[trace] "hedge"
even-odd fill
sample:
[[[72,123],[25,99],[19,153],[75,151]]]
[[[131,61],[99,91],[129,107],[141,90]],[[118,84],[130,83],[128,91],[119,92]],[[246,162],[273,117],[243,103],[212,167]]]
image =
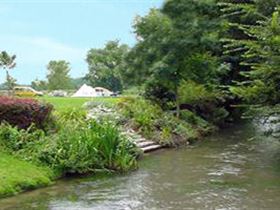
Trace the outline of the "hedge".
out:
[[[14,97],[0,96],[0,123],[8,123],[14,126],[16,126],[22,129],[26,129],[33,124],[40,129],[44,129],[48,120],[50,119],[50,116],[53,109],[53,105],[42,103],[37,100],[33,99],[19,98]]]

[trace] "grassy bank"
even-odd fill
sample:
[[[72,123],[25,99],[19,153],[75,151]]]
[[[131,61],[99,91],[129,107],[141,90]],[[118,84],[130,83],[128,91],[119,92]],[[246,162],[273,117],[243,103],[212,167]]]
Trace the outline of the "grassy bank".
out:
[[[82,107],[85,102],[92,101],[97,103],[112,104],[116,104],[121,99],[117,97],[109,97],[105,98],[101,97],[89,98],[80,98],[62,97],[57,97],[46,96],[38,98],[39,100],[47,102],[53,104],[56,110],[58,111],[62,111],[69,110],[74,108],[78,109]]]
[[[98,98],[94,99],[82,98],[63,98],[45,97],[39,99],[52,103],[56,111],[52,114],[56,117],[47,117],[43,123],[46,127],[42,129],[37,128],[35,124],[27,129],[20,129],[16,126],[12,126],[6,123],[1,123],[0,128],[0,197],[12,195],[26,190],[38,188],[50,184],[54,177],[62,177],[66,175],[94,173],[96,171],[102,171],[121,172],[136,168],[137,166],[136,158],[138,154],[135,146],[124,137],[121,136],[117,126],[107,121],[97,123],[95,120],[86,119],[85,113],[81,108],[84,103],[91,100],[111,104],[117,103],[118,98]],[[22,101],[16,101],[14,107],[12,104],[2,109],[16,109],[26,102],[24,98]],[[29,108],[27,111],[25,103],[22,109],[27,113],[26,117],[30,117]],[[28,101],[28,103],[33,106],[33,102]],[[9,116],[1,116],[3,117],[14,117],[10,114]]]
[[[0,197],[15,194],[22,191],[36,188],[50,184],[53,177],[62,177],[70,174],[82,174],[93,173],[97,171],[112,171],[123,172],[137,168],[137,159],[139,152],[133,143],[120,133],[120,128],[133,129],[146,138],[168,147],[184,144],[199,138],[203,135],[211,130],[211,125],[191,112],[187,111],[182,112],[180,119],[175,117],[172,112],[163,111],[159,106],[140,98],[65,98],[43,97],[39,101],[46,101],[53,104],[56,111],[55,113],[55,122],[47,120],[46,124],[54,124],[46,127],[51,130],[46,131],[33,127],[26,130],[4,124],[0,124]],[[96,119],[87,119],[85,111],[81,108],[86,101],[93,101],[99,103],[114,105],[114,114],[111,116],[105,115],[104,118]]]
[[[6,196],[13,195],[19,192],[36,188],[48,185],[51,183],[52,172],[49,168],[45,167],[38,167],[31,163],[21,160],[1,151],[0,152],[0,198]]]

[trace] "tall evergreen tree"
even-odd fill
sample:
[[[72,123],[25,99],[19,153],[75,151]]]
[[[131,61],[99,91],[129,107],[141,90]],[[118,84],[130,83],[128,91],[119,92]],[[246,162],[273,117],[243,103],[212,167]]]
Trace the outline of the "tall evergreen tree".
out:
[[[219,5],[221,9],[222,14],[221,15],[225,21],[224,23],[225,29],[222,35],[222,39],[224,46],[224,61],[230,64],[231,68],[229,73],[224,78],[224,85],[230,85],[236,81],[242,81],[246,79],[240,72],[250,71],[250,66],[242,65],[242,64],[246,59],[241,55],[247,51],[245,46],[241,44],[241,41],[237,44],[236,40],[250,40],[254,38],[249,35],[243,30],[243,26],[253,26],[258,24],[258,21],[261,21],[271,17],[272,14],[277,5],[280,5],[280,0],[220,0]]]
[[[236,86],[231,87],[231,91],[244,99],[246,103],[262,108],[269,105],[269,112],[272,113],[277,110],[279,113],[280,97],[279,89],[280,91],[280,19],[279,10],[273,13],[272,17],[263,21],[259,21],[257,25],[242,25],[242,30],[249,36],[253,38],[249,40],[239,40],[235,41],[236,45],[244,46],[246,50],[242,56],[246,62],[242,64],[252,68],[247,72],[241,72],[247,80],[242,82],[238,82]]]

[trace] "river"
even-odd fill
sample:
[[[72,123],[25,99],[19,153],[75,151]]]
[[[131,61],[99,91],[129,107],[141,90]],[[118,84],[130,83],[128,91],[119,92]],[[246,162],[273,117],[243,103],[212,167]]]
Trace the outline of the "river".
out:
[[[163,150],[146,156],[140,161],[139,170],[123,175],[102,175],[91,177],[60,180],[53,186],[21,194],[13,197],[0,200],[0,210],[12,209],[29,210],[36,209],[68,210],[85,209],[108,210],[161,210],[214,209],[220,210],[231,209],[280,209],[280,143],[262,135],[249,125],[240,125],[233,128],[223,130],[218,133],[191,147],[177,149]]]

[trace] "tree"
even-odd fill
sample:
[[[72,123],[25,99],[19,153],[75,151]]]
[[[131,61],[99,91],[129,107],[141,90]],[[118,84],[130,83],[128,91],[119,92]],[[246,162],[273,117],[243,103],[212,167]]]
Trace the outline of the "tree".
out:
[[[242,25],[242,30],[249,36],[253,38],[249,40],[237,40],[233,43],[237,45],[243,46],[246,50],[242,56],[246,62],[242,64],[250,67],[250,71],[241,72],[247,80],[237,83],[236,85],[231,87],[231,91],[246,101],[246,103],[262,108],[269,105],[271,113],[273,109],[276,106],[279,113],[280,89],[280,15],[279,10],[273,13],[272,17],[260,22],[256,25]]]
[[[279,121],[280,107],[279,103],[280,99],[279,89],[280,79],[279,75],[280,61],[279,53],[280,45],[279,39],[280,35],[280,28],[279,9],[275,12],[275,8],[280,5],[280,0],[257,0],[253,1],[239,2],[228,1],[222,4],[224,12],[228,18],[229,32],[234,35],[233,31],[238,31],[243,37],[233,36],[226,40],[225,50],[228,55],[232,53],[237,53],[238,57],[235,61],[240,68],[232,68],[230,72],[234,72],[236,76],[231,78],[229,90],[239,100],[234,104],[245,109],[245,116],[255,117],[259,116],[262,122],[267,121],[273,127],[279,127]],[[272,132],[278,131],[273,128]],[[271,122],[271,116],[274,116]]]
[[[9,74],[9,70],[15,67],[16,65],[15,61],[16,57],[15,55],[10,56],[6,51],[2,51],[0,54],[0,67],[4,69],[6,72],[6,81],[4,85],[8,90],[12,90],[13,88],[16,84],[16,80],[12,77]]]
[[[63,60],[58,60],[60,61],[50,61],[47,67],[48,71],[47,77],[48,81],[48,88],[51,90],[56,90],[60,89],[63,90],[72,88],[71,80],[69,75],[70,69],[70,64],[67,62]]]
[[[35,80],[31,82],[31,87],[35,89],[35,90],[39,90],[39,91],[43,90],[47,90],[48,88],[48,83],[46,81],[42,80],[35,79]]]
[[[129,50],[129,46],[122,44],[122,45],[117,41],[109,41],[103,49],[92,49],[88,52],[86,60],[88,64],[89,70],[88,75],[87,73],[86,78],[92,86],[101,86],[109,89],[114,91],[118,91],[122,90],[124,82],[122,79],[122,72],[125,71],[125,63],[124,59]]]
[[[220,1],[219,5],[221,9],[221,14],[224,20],[225,29],[222,35],[221,41],[223,39],[224,47],[224,53],[223,60],[231,65],[229,74],[225,75],[224,80],[224,85],[230,85],[237,81],[242,81],[247,79],[239,72],[250,71],[250,67],[242,64],[246,59],[241,55],[247,51],[244,45],[236,44],[235,40],[250,40],[253,38],[244,31],[242,26],[257,25],[258,21],[261,21],[271,16],[276,6],[280,4],[280,0],[224,0]]]
[[[155,93],[165,92],[160,90],[158,86],[162,86],[162,90],[167,89],[174,96],[177,109],[177,117],[180,113],[179,88],[182,80],[192,80],[196,83],[205,85],[208,89],[215,84],[217,84],[220,64],[215,57],[221,53],[221,49],[218,38],[218,33],[220,26],[220,21],[218,15],[218,8],[214,1],[170,0],[166,2],[161,10],[156,9],[152,9],[148,15],[143,17],[137,17],[134,26],[136,35],[138,39],[138,43],[131,51],[127,58],[130,68],[128,72],[130,78],[141,78],[138,82],[139,84],[143,83],[149,86],[145,89]],[[159,91],[152,91],[156,89]]]

